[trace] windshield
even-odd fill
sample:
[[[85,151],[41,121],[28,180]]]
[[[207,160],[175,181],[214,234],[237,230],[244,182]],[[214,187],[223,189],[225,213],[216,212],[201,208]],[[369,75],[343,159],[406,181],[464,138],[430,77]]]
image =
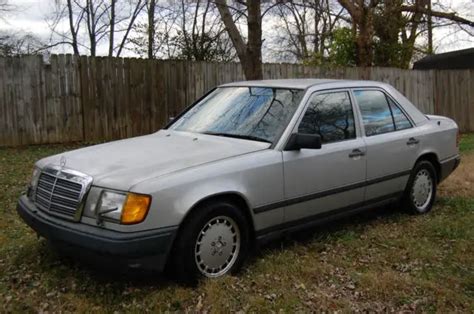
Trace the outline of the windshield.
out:
[[[173,124],[170,129],[181,131],[194,132],[222,136],[226,136],[268,142],[273,143],[282,133],[296,109],[303,95],[304,90],[262,87],[224,87],[217,89],[188,111]]]

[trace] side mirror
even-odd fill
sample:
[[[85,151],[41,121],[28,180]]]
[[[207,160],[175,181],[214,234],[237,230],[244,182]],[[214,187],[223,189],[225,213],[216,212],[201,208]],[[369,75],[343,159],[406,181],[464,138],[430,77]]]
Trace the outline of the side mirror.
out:
[[[321,147],[321,137],[318,135],[312,134],[295,133],[291,134],[290,138],[285,148],[286,151],[291,151],[303,149],[320,149]]]

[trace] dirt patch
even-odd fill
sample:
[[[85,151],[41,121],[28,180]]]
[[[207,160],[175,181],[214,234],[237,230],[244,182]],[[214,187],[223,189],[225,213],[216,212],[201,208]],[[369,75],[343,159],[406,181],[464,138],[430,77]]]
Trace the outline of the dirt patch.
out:
[[[457,169],[444,181],[440,184],[438,192],[440,196],[449,196],[474,197],[474,153],[471,153],[462,155],[461,163]]]

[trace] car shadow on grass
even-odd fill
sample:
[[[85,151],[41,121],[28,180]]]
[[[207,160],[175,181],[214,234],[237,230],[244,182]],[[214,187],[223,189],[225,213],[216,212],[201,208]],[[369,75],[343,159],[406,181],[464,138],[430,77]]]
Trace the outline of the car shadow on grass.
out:
[[[49,243],[48,247],[53,250],[58,259],[63,265],[71,267],[80,271],[80,273],[86,274],[89,278],[99,283],[111,283],[139,287],[152,287],[161,288],[169,285],[173,283],[173,280],[169,272],[160,272],[156,271],[131,268],[115,267],[109,264],[100,264],[88,259],[81,259],[79,260],[72,256],[66,255],[62,252],[60,252],[53,246]]]
[[[400,207],[397,203],[371,208],[358,213],[319,224],[313,227],[289,233],[285,233],[280,237],[265,244],[256,250],[249,260],[249,263],[253,263],[254,260],[270,254],[277,251],[289,249],[296,244],[307,245],[316,241],[326,242],[330,239],[341,239],[343,238],[348,240],[359,235],[369,228],[372,228],[374,223],[382,221],[387,222],[395,222],[401,219],[407,215]]]
[[[93,290],[105,285],[113,285],[117,291],[127,288],[163,289],[177,284],[170,264],[163,273],[133,269],[127,269],[117,268],[110,264],[98,265],[90,261],[65,255],[60,252],[46,241],[42,239],[41,244],[37,246],[37,253],[40,257],[40,268],[52,283],[60,283],[66,277],[75,279],[80,284],[86,285]],[[247,268],[258,259],[270,255],[275,252],[286,250],[297,244],[305,245],[313,241],[320,241],[324,243],[329,238],[336,239],[359,234],[379,220],[387,222],[396,221],[405,215],[399,209],[392,206],[384,206],[365,211],[352,216],[335,220],[309,229],[292,233],[271,241],[258,249],[252,251],[243,268]],[[90,293],[87,289],[84,293]]]
[[[92,288],[112,284],[115,288],[134,287],[152,287],[158,289],[172,285],[173,281],[168,272],[161,273],[154,271],[146,271],[132,268],[128,269],[121,267],[116,267],[112,258],[109,263],[97,263],[83,256],[77,256],[71,255],[60,250],[53,244],[42,238],[37,242],[33,242],[32,246],[26,246],[16,251],[16,263],[20,268],[28,264],[34,264],[35,271],[41,272],[42,277],[49,281],[49,285],[56,286],[61,286],[64,281],[73,281],[80,285],[86,285]]]

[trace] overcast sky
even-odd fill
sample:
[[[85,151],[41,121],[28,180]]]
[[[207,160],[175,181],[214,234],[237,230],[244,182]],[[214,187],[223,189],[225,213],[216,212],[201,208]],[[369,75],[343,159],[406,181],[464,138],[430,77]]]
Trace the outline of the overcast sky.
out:
[[[8,14],[3,21],[0,19],[0,31],[6,31],[10,33],[24,34],[31,33],[47,43],[51,40],[51,31],[47,21],[53,16],[55,0],[11,0],[8,2],[17,7],[14,12]],[[453,27],[449,27],[435,30],[434,39],[435,48],[437,53],[466,48],[470,48],[474,47],[474,38],[465,32]],[[440,0],[443,4],[456,10],[462,16],[474,20],[474,0]],[[263,23],[264,32],[264,36],[271,36],[272,28],[270,26],[273,22],[268,20]],[[69,46],[55,48],[54,53],[71,53],[72,51]],[[105,54],[107,50],[107,44],[105,40],[98,48],[98,54]],[[267,62],[271,60],[271,54],[264,53]],[[133,56],[133,52],[127,51],[123,56]],[[58,38],[53,38],[53,41]]]

